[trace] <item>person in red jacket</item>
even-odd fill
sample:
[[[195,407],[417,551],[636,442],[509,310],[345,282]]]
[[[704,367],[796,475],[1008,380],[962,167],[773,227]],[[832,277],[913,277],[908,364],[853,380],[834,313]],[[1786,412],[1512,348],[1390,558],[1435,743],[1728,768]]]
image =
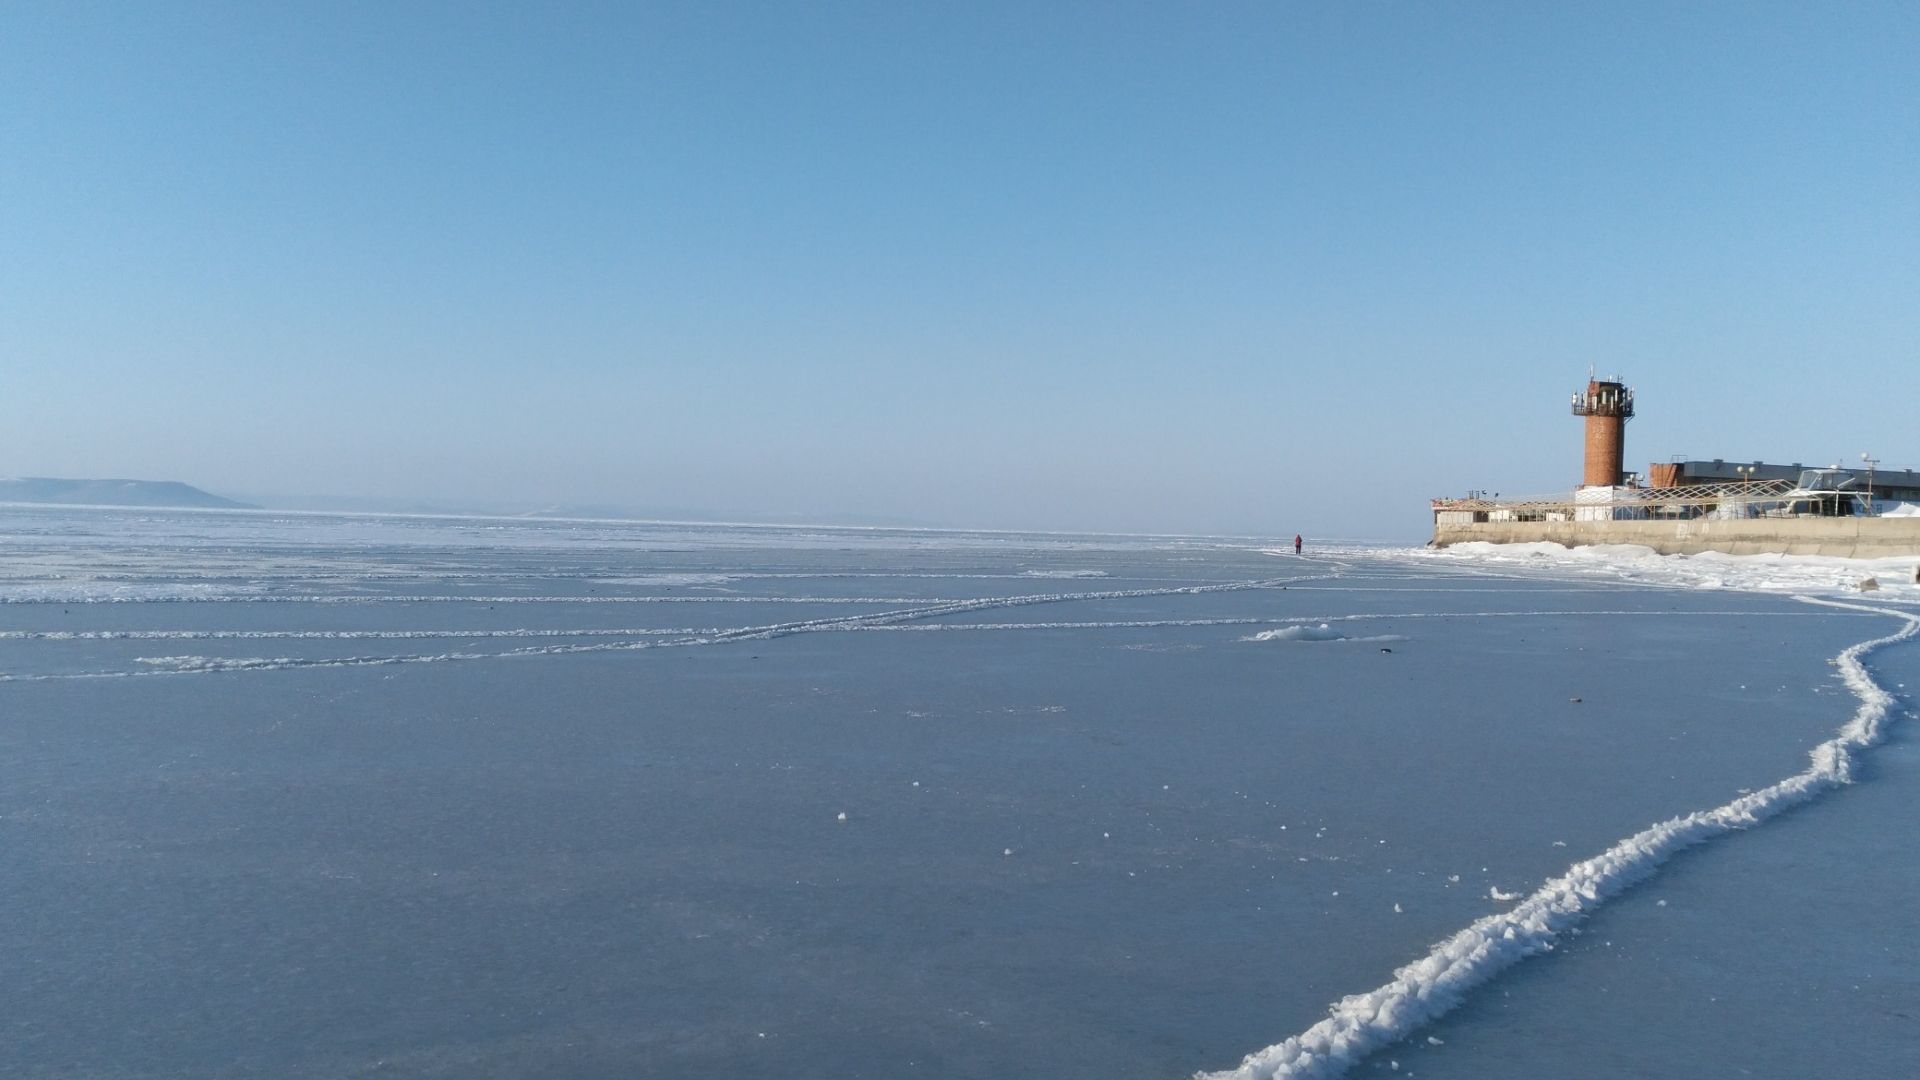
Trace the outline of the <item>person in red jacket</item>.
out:
[[[1294,546],[1296,555],[1300,555],[1302,551],[1303,539],[1298,533],[1294,538]]]

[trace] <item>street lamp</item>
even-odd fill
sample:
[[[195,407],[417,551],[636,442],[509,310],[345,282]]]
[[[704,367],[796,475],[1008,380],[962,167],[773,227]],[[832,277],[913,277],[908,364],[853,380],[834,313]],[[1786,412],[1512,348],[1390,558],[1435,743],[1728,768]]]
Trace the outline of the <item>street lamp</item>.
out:
[[[1738,504],[1738,515],[1743,518],[1752,515],[1752,507],[1750,489],[1752,479],[1756,466],[1752,465],[1740,465],[1735,467],[1735,472],[1742,476],[1742,486],[1741,497]]]
[[[1874,468],[1878,463],[1878,459],[1871,457],[1868,452],[1861,452],[1860,457],[1867,467],[1867,511],[1870,516],[1874,511],[1873,488],[1873,474]]]

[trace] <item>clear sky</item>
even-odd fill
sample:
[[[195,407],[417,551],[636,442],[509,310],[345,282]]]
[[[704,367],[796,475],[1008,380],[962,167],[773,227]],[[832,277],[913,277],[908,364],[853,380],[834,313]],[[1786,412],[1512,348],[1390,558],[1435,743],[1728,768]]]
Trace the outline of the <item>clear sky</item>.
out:
[[[225,494],[336,494],[899,516],[952,525],[1422,537],[1428,496],[1482,487],[1514,494],[1577,484],[1581,431],[1566,402],[1592,365],[1638,388],[1629,467],[1674,456],[1920,463],[1920,4],[1707,3],[78,4],[14,2],[0,8],[0,474],[180,479]]]

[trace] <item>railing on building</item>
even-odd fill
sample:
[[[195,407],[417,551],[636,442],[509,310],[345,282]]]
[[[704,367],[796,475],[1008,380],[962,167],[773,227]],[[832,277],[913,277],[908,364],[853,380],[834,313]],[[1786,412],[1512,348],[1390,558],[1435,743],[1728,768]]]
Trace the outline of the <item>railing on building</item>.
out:
[[[1572,414],[1582,416],[1609,416],[1630,419],[1635,415],[1633,390],[1616,381],[1608,382],[1594,381],[1583,391],[1575,391],[1571,397]]]
[[[1536,521],[1583,520],[1609,510],[1638,519],[1672,520],[1705,517],[1718,513],[1724,516],[1762,516],[1786,504],[1785,496],[1797,489],[1794,482],[1786,480],[1760,480],[1677,487],[1597,489],[1597,497],[1582,498],[1567,494],[1512,498],[1473,496],[1462,498],[1435,498],[1431,505],[1436,515],[1445,513],[1451,522]]]

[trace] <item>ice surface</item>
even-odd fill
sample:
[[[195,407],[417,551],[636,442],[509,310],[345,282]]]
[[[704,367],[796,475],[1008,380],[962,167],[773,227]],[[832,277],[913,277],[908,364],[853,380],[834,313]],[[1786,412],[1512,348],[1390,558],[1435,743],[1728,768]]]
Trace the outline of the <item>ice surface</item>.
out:
[[[1373,991],[1344,998],[1333,1007],[1331,1016],[1297,1036],[1248,1056],[1238,1069],[1206,1075],[1214,1080],[1272,1080],[1339,1076],[1363,1058],[1403,1039],[1458,1005],[1463,995],[1522,959],[1545,950],[1601,903],[1652,874],[1673,853],[1736,829],[1753,826],[1836,785],[1851,782],[1859,753],[1881,742],[1894,699],[1867,674],[1860,659],[1872,650],[1912,638],[1920,629],[1920,617],[1886,609],[1814,599],[1818,603],[1892,616],[1902,623],[1896,632],[1850,645],[1835,658],[1843,679],[1860,704],[1837,735],[1813,748],[1809,768],[1716,808],[1669,819],[1635,834],[1551,880],[1509,912],[1481,919],[1435,946],[1427,956],[1398,970],[1393,980]],[[1520,899],[1494,886],[1487,895],[1496,902]]]
[[[7,840],[0,961],[11,974],[4,1075],[1179,1077],[1334,1029],[1299,1076],[1374,1071],[1516,1080],[1609,1061],[1609,1075],[1896,1076],[1916,1056],[1914,870],[1901,823],[1919,813],[1920,761],[1894,725],[1915,678],[1910,570],[1812,560],[1663,559],[1640,552],[1415,551],[1321,544],[1310,559],[1246,540],[7,509],[0,512],[0,828]],[[1752,1032],[1818,1029],[1830,1038],[1769,1043]]]

